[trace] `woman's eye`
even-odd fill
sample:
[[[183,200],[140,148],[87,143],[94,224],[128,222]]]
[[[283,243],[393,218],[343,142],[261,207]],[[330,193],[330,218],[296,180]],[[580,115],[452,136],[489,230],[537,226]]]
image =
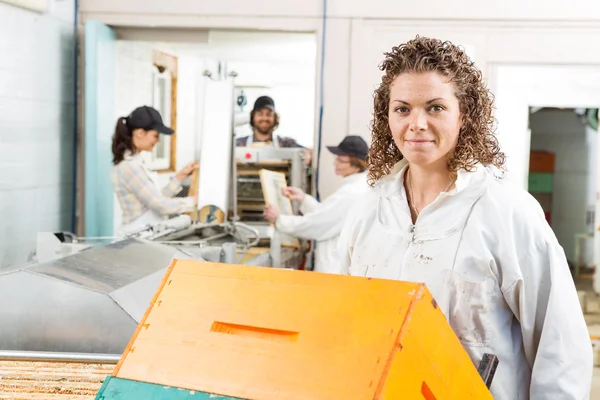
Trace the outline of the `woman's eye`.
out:
[[[395,110],[395,112],[405,113],[409,112],[409,109],[406,107],[397,107]]]
[[[440,112],[444,110],[443,106],[435,105],[431,107],[431,110],[435,112]]]

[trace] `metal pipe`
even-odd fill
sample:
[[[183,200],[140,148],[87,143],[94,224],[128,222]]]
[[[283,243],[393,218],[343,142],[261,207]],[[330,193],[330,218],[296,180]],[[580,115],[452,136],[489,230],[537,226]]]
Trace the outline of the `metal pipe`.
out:
[[[231,115],[232,129],[231,133],[232,135],[232,139],[230,155],[231,159],[230,171],[231,175],[231,193],[232,197],[231,202],[233,209],[233,215],[232,220],[234,223],[238,222],[238,210],[237,175],[237,162],[235,156],[236,141],[235,124],[235,112],[232,106],[232,117]],[[235,98],[235,79],[238,75],[236,71],[232,71],[229,75],[232,79],[232,97]]]
[[[156,241],[152,241],[155,243],[173,245],[197,246],[202,247],[208,245],[207,241],[203,239],[204,240],[192,240],[188,241],[180,240],[174,240]]]
[[[119,354],[104,354],[84,353],[52,352],[0,350],[0,361],[27,361],[34,362],[34,361],[49,362],[86,363],[117,364],[121,357]]]
[[[248,243],[247,246],[249,247],[253,247],[257,245],[260,241],[260,232],[256,229],[244,223],[240,222],[235,222],[233,225],[234,232],[236,228],[244,228],[255,236],[254,240],[251,243],[248,239]]]

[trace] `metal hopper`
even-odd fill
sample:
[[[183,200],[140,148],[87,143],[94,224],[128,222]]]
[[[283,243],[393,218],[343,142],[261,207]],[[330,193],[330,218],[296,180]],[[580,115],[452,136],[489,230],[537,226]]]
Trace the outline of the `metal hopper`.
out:
[[[87,249],[78,253],[44,263],[0,272],[0,350],[83,353],[121,354],[129,341],[173,258],[190,258],[186,253],[172,246],[131,238],[106,245]]]

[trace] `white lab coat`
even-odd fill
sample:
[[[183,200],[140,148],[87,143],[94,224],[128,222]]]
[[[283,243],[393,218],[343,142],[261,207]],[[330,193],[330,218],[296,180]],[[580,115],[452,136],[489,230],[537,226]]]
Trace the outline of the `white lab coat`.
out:
[[[530,194],[501,179],[499,169],[479,165],[474,172],[459,171],[455,189],[448,193],[441,193],[433,203],[424,208],[413,227],[403,182],[406,162],[401,160],[388,176],[379,181],[371,192],[360,199],[347,217],[339,243],[343,273],[360,276],[408,281],[424,282],[433,295],[476,367],[484,353],[494,353],[500,360],[491,388],[495,400],[534,399],[589,399],[593,362],[590,338],[563,250],[545,219],[540,206]]]
[[[303,215],[299,216],[280,215],[276,222],[276,228],[280,231],[299,238],[311,240],[316,240],[315,263],[314,270],[318,272],[339,272],[338,240],[346,215],[358,197],[368,192],[370,188],[367,183],[366,172],[346,176],[340,188],[321,203],[311,196],[307,194],[299,209]]]

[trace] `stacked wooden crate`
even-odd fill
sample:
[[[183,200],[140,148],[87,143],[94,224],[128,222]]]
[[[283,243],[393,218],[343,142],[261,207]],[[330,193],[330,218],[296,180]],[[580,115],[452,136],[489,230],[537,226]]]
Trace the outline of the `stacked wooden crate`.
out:
[[[547,220],[550,225],[551,219],[553,189],[555,166],[555,154],[550,152],[540,151],[531,151],[530,156],[528,187],[529,192],[538,200],[544,211]]]
[[[424,284],[330,274],[183,260],[174,260],[114,372],[105,381],[95,400],[161,399],[165,400],[252,399],[256,400],[439,399],[493,399],[490,392],[444,316],[440,308]]]

